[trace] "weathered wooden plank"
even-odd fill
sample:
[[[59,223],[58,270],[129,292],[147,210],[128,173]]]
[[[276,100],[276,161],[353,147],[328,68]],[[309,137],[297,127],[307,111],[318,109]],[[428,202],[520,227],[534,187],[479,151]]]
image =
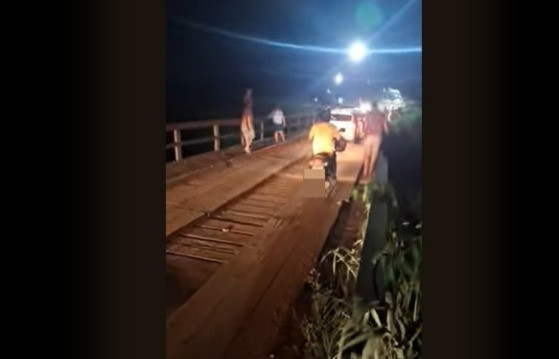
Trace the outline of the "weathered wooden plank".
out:
[[[211,250],[215,248],[221,252],[234,254],[239,252],[239,251],[243,246],[237,243],[203,237],[196,236],[190,235],[181,235],[174,240],[172,244],[178,244],[186,246],[191,246],[199,248],[207,248]]]
[[[285,280],[285,276],[293,275],[293,270],[283,274],[282,269],[293,267],[302,271],[307,266],[312,265],[311,254],[316,255],[321,244],[326,238],[331,226],[335,221],[339,207],[339,198],[343,198],[343,193],[336,193],[335,189],[331,198],[321,199],[307,199],[299,198],[293,201],[281,211],[277,217],[285,219],[285,223],[280,229],[264,230],[259,234],[254,246],[249,246],[218,271],[184,306],[180,308],[169,318],[167,337],[167,354],[169,359],[179,358],[202,357],[211,359],[222,358],[226,351],[225,345],[229,345],[246,322],[253,323],[252,319],[255,309],[260,313],[264,310],[258,304],[262,298],[269,298],[267,293],[274,278],[279,277],[289,285],[288,294],[295,290],[295,284]],[[305,251],[304,266],[295,264],[297,258],[292,258],[299,243],[309,241],[310,249]],[[349,196],[350,191],[339,190]],[[273,288],[277,288],[278,282],[274,282]],[[263,337],[268,338],[269,333],[265,333]],[[210,345],[219,342],[220,346]]]
[[[236,241],[226,240],[218,238],[202,235],[182,232],[179,235],[176,239],[178,241],[182,240],[180,239],[182,238],[193,239],[197,239],[202,240],[207,242],[223,244],[235,246],[242,247],[242,244],[241,244]]]
[[[239,200],[237,203],[255,207],[260,208],[266,208],[270,209],[277,210],[281,208],[281,204],[273,203],[266,201],[253,198],[249,196]]]
[[[230,258],[235,255],[238,251],[233,250],[229,248],[218,247],[214,245],[210,245],[197,243],[184,241],[185,242],[176,242],[168,246],[167,246],[166,252],[174,251],[176,253],[183,253],[192,255],[196,255],[207,258],[212,258],[218,260],[224,261]]]
[[[166,246],[166,253],[182,254],[190,256],[193,258],[204,258],[208,260],[214,260],[224,262],[228,260],[236,254],[236,252],[229,249],[225,249],[214,246],[204,246],[197,243],[175,242]]]
[[[263,259],[267,257],[262,253],[272,250],[282,250],[283,245],[279,245],[280,241],[276,239],[273,245],[265,246],[262,242],[239,255],[231,259],[224,270],[220,270],[213,275],[204,286],[197,291],[184,306],[180,307],[169,318],[167,324],[167,359],[192,358],[219,358],[226,349],[226,346],[231,340],[248,314],[249,309],[256,305],[255,298],[265,290],[267,283],[259,279],[263,270],[268,275],[273,275],[283,260],[283,256],[275,256],[268,261],[266,266],[261,265]],[[247,294],[246,285],[251,287],[252,296]],[[272,231],[267,231],[266,236],[272,235]],[[223,318],[218,321],[214,319],[219,317]]]
[[[168,237],[175,233],[182,228],[185,222],[192,222],[200,217],[204,216],[204,213],[183,209],[167,203],[166,208],[166,236]]]
[[[181,234],[187,234],[194,235],[203,236],[207,238],[212,238],[232,242],[239,243],[239,245],[244,245],[245,242],[247,242],[249,235],[244,234],[240,234],[229,232],[224,232],[220,230],[216,230],[204,228],[202,228],[195,226],[190,226],[182,232],[181,230]]]
[[[178,204],[184,201],[194,195],[196,190],[199,186],[181,184],[166,191],[166,202],[172,204]]]
[[[274,174],[280,171],[284,168],[300,160],[304,156],[300,153],[294,152],[290,159],[281,161],[275,160],[257,161],[251,166],[236,170],[212,181],[211,185],[197,193],[197,195],[178,205],[178,207],[195,211],[206,212],[212,212],[230,200],[248,191]]]
[[[265,172],[258,168],[253,168],[247,171],[239,171],[229,176],[224,176],[216,181],[212,181],[210,186],[206,186],[206,190],[198,191],[198,190],[193,193],[184,194],[188,199],[174,206],[171,211],[167,215],[166,236],[169,236],[179,229],[191,223],[205,213],[214,211],[227,202],[236,197],[248,191],[256,185],[283,168],[300,159],[296,155],[291,161],[277,162],[267,167]],[[204,183],[198,183],[201,187]]]
[[[312,199],[306,202],[301,212],[301,222],[309,224],[302,231],[286,233],[285,238],[293,237],[297,244],[270,285],[247,321],[235,338],[224,357],[249,359],[268,358],[273,346],[281,324],[289,308],[303,287],[309,271],[314,267],[318,256],[332,227],[336,222],[341,204],[339,199],[348,199],[354,184],[350,181],[345,181],[337,184],[332,193],[332,197],[324,200]],[[345,174],[353,173],[355,179],[358,175],[361,162],[346,162],[344,168],[340,170]]]
[[[203,174],[208,170],[222,170],[232,166],[238,167],[251,161],[245,154],[241,146],[234,146],[218,152],[210,152],[189,157],[182,161],[167,164],[167,184],[168,188],[173,186],[192,176]],[[276,152],[280,153],[291,144],[300,140],[300,136],[297,136],[284,143],[277,145],[268,146],[261,149],[260,148],[269,144],[269,141],[264,141],[255,145],[257,151],[253,153],[252,158],[261,154],[272,153]]]
[[[182,251],[177,251],[172,248],[166,250],[166,254],[169,255],[175,256],[184,257],[197,260],[204,261],[221,264],[225,263],[225,260],[218,259],[211,256],[208,257],[189,253]]]
[[[274,213],[273,211],[269,211],[273,213],[264,213],[261,209],[260,211],[253,207],[246,208],[240,209],[238,207],[234,208],[230,207],[223,213],[227,214],[232,214],[244,217],[254,218],[266,221],[271,218],[271,217]]]
[[[221,219],[235,223],[238,223],[250,225],[258,227],[263,227],[267,221],[270,217],[264,219],[241,215],[233,212],[234,211],[226,211],[222,212],[218,212],[211,214],[211,218]]]
[[[321,199],[309,199],[307,204],[303,210],[299,225],[295,226],[284,232],[283,237],[294,242],[290,252],[281,251],[285,259],[273,278],[268,278],[268,283],[272,283],[258,300],[256,306],[250,310],[240,331],[231,342],[230,347],[218,358],[266,358],[269,354],[270,347],[274,342],[277,331],[286,312],[302,287],[309,272],[313,267],[317,256],[321,249],[331,227],[335,221],[339,205],[330,200],[319,204],[310,204],[310,202],[317,202]],[[258,331],[254,332],[254,326],[259,327]]]
[[[187,185],[189,185],[197,187],[197,188],[201,186],[207,185],[209,180],[204,180],[193,178],[194,179],[190,179],[184,183]]]
[[[278,283],[273,280],[278,277],[285,279],[288,274],[279,273],[284,268],[297,268],[301,271],[312,262],[310,254],[316,255],[316,248],[320,247],[320,240],[324,241],[331,226],[335,220],[341,199],[350,194],[350,190],[339,191],[335,189],[330,198],[322,199],[308,199],[298,198],[290,202],[276,217],[285,221],[283,226],[273,229],[265,227],[255,239],[254,245],[246,247],[241,253],[219,269],[198,292],[193,295],[187,303],[176,311],[169,319],[167,325],[167,355],[169,359],[194,357],[215,358],[222,358],[233,339],[247,322],[254,323],[252,316],[257,309],[259,314],[266,312],[258,303],[263,298],[269,298],[272,294],[267,294],[270,287],[277,294]],[[306,242],[310,236],[314,239],[307,244],[311,249],[303,251],[306,256],[303,267],[296,265],[292,256],[300,242]],[[289,296],[296,287],[296,282],[286,281],[289,287],[282,296]],[[265,332],[262,337],[268,338],[271,333]],[[211,343],[220,343],[219,347]],[[265,301],[264,306],[270,305]]]
[[[279,209],[276,206],[275,208],[256,206],[245,203],[247,202],[240,202],[238,203],[227,207],[231,210],[241,211],[247,213],[255,213],[270,216],[272,216],[277,213]]]
[[[263,202],[270,203],[276,205],[280,205],[284,204],[288,202],[288,199],[284,196],[280,196],[265,194],[254,192],[247,196],[248,198],[253,199],[259,200]]]
[[[242,234],[248,234],[252,235],[258,231],[260,227],[257,227],[238,223],[234,223],[217,219],[205,217],[194,224],[196,227],[214,229],[220,230],[227,233],[228,232]]]
[[[181,256],[166,254],[166,315],[169,315],[187,300],[215,271],[222,263],[207,261]]]
[[[291,194],[292,190],[288,188],[279,189],[275,188],[271,188],[267,186],[262,187],[253,193],[260,195],[269,196],[272,198],[285,199],[287,194]]]
[[[266,190],[273,193],[285,193],[290,191],[292,187],[290,186],[285,185],[281,186],[275,186],[270,184],[266,184]]]

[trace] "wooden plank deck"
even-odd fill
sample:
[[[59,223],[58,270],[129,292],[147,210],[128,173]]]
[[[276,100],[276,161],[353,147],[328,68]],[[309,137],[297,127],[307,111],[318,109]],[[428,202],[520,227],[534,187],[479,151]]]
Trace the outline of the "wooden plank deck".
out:
[[[361,167],[362,150],[360,146],[350,144],[345,152],[338,155],[338,182],[327,198],[304,198],[297,196],[302,180],[302,166],[296,168],[298,172],[287,172],[278,174],[276,179],[256,189],[252,194],[233,203],[231,207],[239,210],[259,207],[268,209],[266,213],[257,209],[248,212],[269,216],[263,227],[253,227],[253,232],[245,230],[251,238],[244,243],[242,248],[221,263],[214,264],[207,280],[183,305],[174,310],[167,320],[167,359],[190,358],[253,358],[266,357],[258,340],[268,343],[275,334],[273,327],[261,324],[279,321],[298,292],[318,255],[338,214],[341,202],[348,199]],[[235,225],[222,233],[242,235],[243,230],[239,227],[234,231]],[[290,189],[289,194],[276,196],[274,190]],[[262,332],[253,337],[254,330]],[[285,185],[293,180],[296,185]]]
[[[239,198],[230,202],[209,216],[205,215],[179,231],[178,236],[189,237],[201,235],[212,240],[235,242],[241,247],[252,244],[257,239],[256,235],[263,227],[239,222],[225,218],[220,218],[219,214],[223,212],[228,213],[232,211],[237,211],[239,207],[244,210],[243,214],[257,215],[260,220],[265,220],[267,226],[272,224],[275,216],[280,210],[283,202],[267,202],[260,200],[254,200],[252,196],[258,196],[263,188],[274,188],[286,198],[291,198],[296,194],[297,185],[301,178],[294,176],[303,172],[301,163],[284,170],[269,179],[265,183]],[[168,248],[167,257],[167,316],[179,305],[183,303],[217,271],[222,263],[226,262],[231,258],[224,258],[218,254],[214,255],[210,252],[205,252],[204,258],[193,258],[192,254],[188,252],[189,248],[170,246],[176,239],[175,235],[167,241]]]
[[[231,146],[220,151],[214,151],[188,157],[180,161],[167,163],[166,168],[166,181],[167,185],[172,185],[194,175],[210,169],[222,169],[227,167],[241,158],[246,157],[242,145]],[[252,146],[253,154],[266,149],[268,150],[285,144],[275,144],[273,139],[266,139],[262,141],[255,141]],[[296,141],[305,135],[305,133],[298,133],[290,134],[287,138],[286,144]]]
[[[294,163],[308,156],[310,149],[308,143],[301,141],[294,141],[278,146],[267,148],[249,155],[243,156],[235,160],[235,164],[229,167],[216,167],[206,170],[202,173],[188,177],[179,182],[172,183],[167,186],[167,207],[166,236],[168,237],[176,233],[183,227],[211,212],[215,211],[226,203],[248,191],[274,174]]]

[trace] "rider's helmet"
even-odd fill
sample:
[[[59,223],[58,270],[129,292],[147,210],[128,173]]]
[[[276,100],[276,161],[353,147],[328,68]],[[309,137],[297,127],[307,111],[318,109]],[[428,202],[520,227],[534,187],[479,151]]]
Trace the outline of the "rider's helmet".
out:
[[[327,122],[330,120],[331,116],[331,112],[329,107],[325,107],[319,114],[319,120],[322,122]]]

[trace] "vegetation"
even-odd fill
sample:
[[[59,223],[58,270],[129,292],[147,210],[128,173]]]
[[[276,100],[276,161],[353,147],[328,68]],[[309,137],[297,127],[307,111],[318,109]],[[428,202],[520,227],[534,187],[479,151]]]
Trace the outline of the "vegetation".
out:
[[[421,261],[421,235],[406,237],[393,228],[389,233],[385,247],[373,258],[373,264],[384,273],[386,292],[385,299],[377,303],[358,304],[353,295],[353,291],[357,277],[366,224],[365,222],[361,236],[351,248],[336,248],[326,253],[319,263],[318,270],[311,273],[308,281],[312,289],[312,309],[310,315],[303,320],[302,329],[307,343],[305,357],[312,359],[398,359],[421,358],[422,335],[421,308],[420,303],[422,294],[420,281]],[[370,196],[393,196],[389,188],[379,188],[371,187],[365,193],[366,203],[370,203]]]
[[[398,135],[404,133],[408,135],[411,135],[421,143],[421,134],[422,112],[422,107],[411,107],[402,109],[402,114],[395,119],[390,126],[393,133]]]

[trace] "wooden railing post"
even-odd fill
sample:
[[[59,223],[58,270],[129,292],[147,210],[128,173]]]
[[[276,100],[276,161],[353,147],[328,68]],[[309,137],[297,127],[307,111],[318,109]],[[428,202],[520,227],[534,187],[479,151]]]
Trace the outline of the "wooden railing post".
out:
[[[181,133],[180,129],[174,129],[173,132],[173,138],[175,145],[174,149],[175,151],[175,161],[179,161],[182,160],[182,144]]]
[[[260,140],[263,141],[264,139],[264,121],[261,121],[260,124]]]
[[[214,124],[213,127],[214,146],[214,151],[219,151],[220,149],[220,135],[219,126],[218,124]]]

